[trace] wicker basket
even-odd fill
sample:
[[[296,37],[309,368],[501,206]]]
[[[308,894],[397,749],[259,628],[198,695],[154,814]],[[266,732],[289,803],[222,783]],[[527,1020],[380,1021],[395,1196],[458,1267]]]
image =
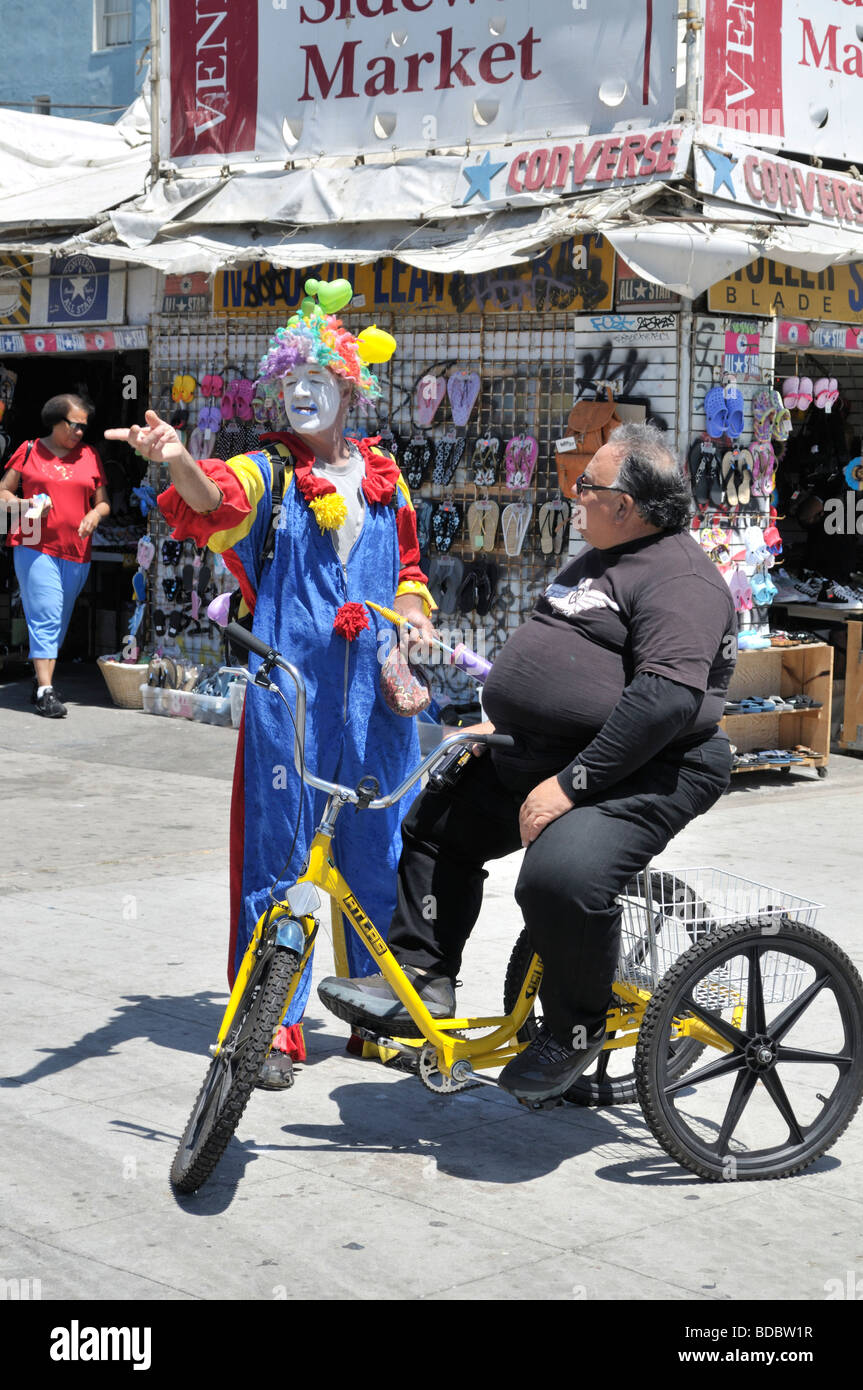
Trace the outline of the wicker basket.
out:
[[[143,709],[143,701],[140,688],[142,682],[146,683],[148,668],[148,664],[130,664],[118,662],[114,657],[102,656],[96,659],[114,704],[119,707],[129,709]]]

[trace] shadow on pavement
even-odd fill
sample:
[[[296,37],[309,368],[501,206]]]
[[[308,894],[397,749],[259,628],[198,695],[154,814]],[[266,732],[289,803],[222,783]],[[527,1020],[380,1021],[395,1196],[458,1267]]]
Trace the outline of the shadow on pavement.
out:
[[[75,1042],[59,1048],[40,1048],[43,1058],[23,1074],[0,1078],[0,1086],[9,1087],[31,1084],[62,1072],[90,1058],[113,1055],[121,1044],[138,1039],[144,1039],[163,1047],[182,1052],[202,1053],[208,1042],[216,1037],[225,1006],[225,994],[213,991],[202,991],[195,995],[127,996],[113,1017],[102,1026],[85,1034]]]

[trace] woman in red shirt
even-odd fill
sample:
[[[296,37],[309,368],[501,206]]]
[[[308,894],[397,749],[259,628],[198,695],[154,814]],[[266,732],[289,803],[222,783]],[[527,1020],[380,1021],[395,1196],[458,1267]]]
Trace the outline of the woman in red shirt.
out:
[[[45,437],[22,443],[12,456],[0,481],[0,505],[5,503],[10,513],[8,544],[15,548],[14,563],[30,637],[30,654],[35,670],[33,698],[38,715],[59,719],[68,713],[52,688],[54,668],[77,599],[88,575],[92,535],[102,519],[110,513],[105,475],[98,453],[82,442],[92,409],[77,395],[64,394],[50,399],[40,412]]]

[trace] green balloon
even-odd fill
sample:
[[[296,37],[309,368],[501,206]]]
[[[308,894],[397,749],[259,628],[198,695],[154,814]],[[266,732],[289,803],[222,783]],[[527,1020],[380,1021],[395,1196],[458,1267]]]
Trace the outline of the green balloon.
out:
[[[314,292],[322,309],[327,314],[334,314],[349,304],[353,296],[352,286],[347,279],[338,279],[331,282],[321,281],[317,282],[306,282],[306,290],[310,293]],[[313,283],[317,286],[313,292],[309,287]]]

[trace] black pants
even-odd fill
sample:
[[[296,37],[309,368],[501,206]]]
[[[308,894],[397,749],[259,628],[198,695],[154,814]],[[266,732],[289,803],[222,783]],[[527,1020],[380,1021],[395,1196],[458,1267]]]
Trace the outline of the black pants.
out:
[[[656,757],[631,777],[569,811],[547,826],[525,853],[515,892],[534,948],[543,959],[544,973],[540,994],[545,1019],[557,1039],[569,1043],[575,1024],[593,1031],[608,1012],[618,956],[621,912],[616,895],[682,828],[713,805],[729,784],[731,759],[728,740],[719,733],[698,748],[674,757]],[[398,869],[398,900],[388,939],[399,961],[457,977],[464,947],[479,914],[485,877],[484,863],[520,849],[518,813],[526,791],[515,792],[504,785],[488,753],[472,760],[452,790],[427,790],[415,800],[402,826],[403,850]]]

